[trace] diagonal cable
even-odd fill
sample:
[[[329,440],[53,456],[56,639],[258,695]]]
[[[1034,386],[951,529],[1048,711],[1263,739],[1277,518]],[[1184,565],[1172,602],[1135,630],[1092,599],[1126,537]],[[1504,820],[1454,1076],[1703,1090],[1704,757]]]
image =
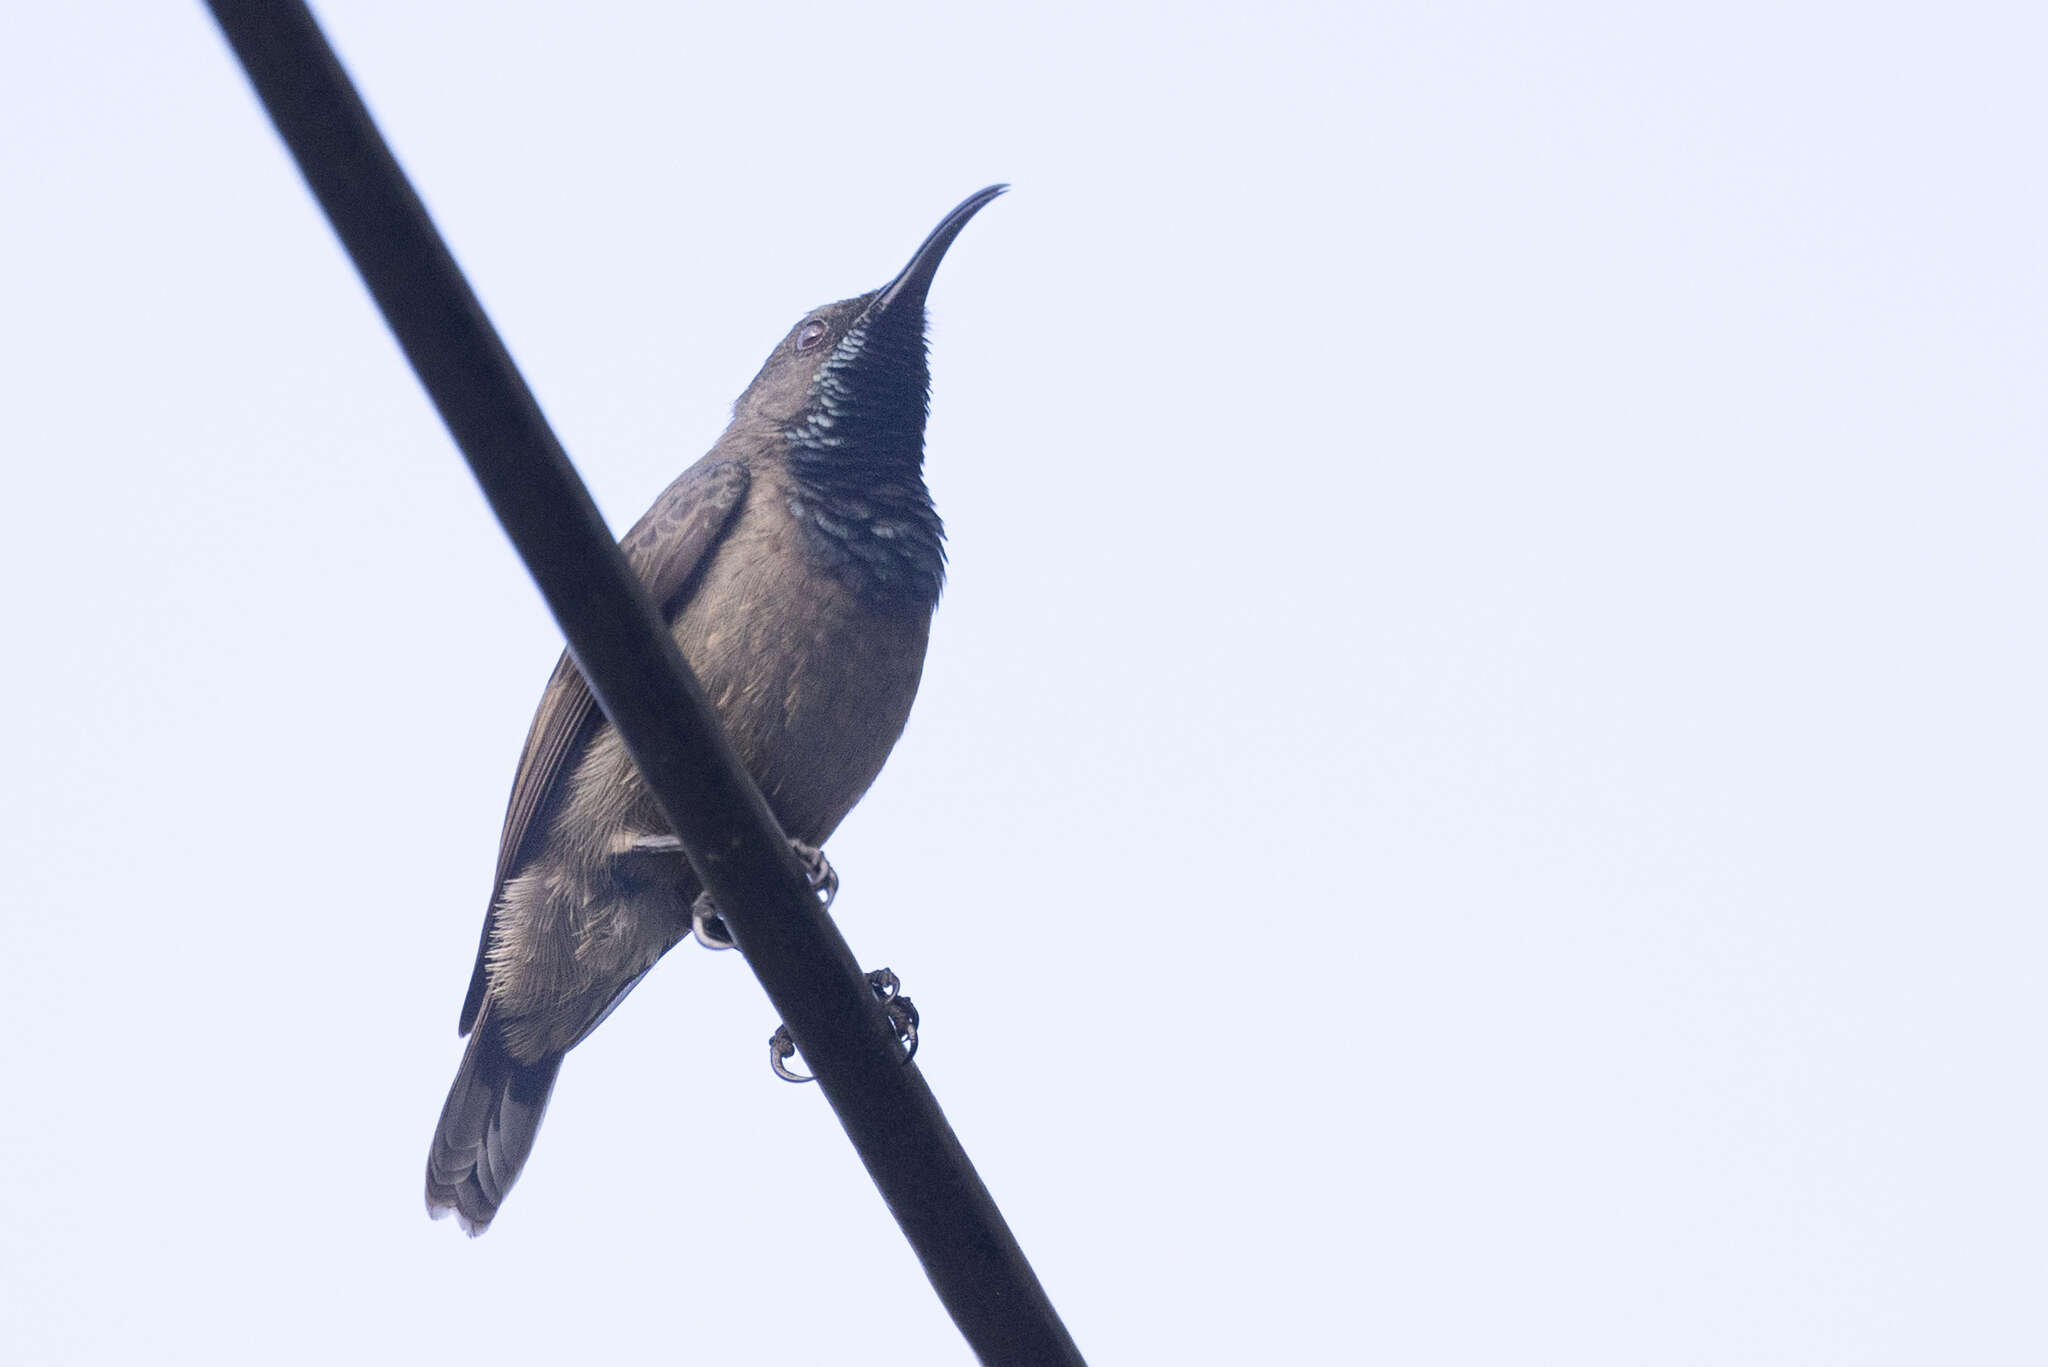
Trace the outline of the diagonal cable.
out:
[[[653,605],[639,587],[582,482],[308,9],[296,0],[208,0],[211,9],[275,125],[565,633],[569,649],[673,825],[691,860],[953,1318],[983,1363],[1079,1364],[1081,1356],[915,1065],[905,1065],[896,1035],[846,943],[816,901],[766,802],[738,762]]]

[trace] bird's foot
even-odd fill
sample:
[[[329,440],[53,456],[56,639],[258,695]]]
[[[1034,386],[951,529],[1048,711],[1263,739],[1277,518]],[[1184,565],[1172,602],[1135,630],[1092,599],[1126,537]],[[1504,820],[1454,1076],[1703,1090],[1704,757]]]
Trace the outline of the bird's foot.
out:
[[[889,969],[883,968],[867,974],[867,981],[876,998],[885,1004],[888,1018],[905,1050],[903,1063],[909,1063],[917,1051],[920,1016],[911,999],[902,995],[900,978]],[[786,1025],[779,1025],[770,1038],[770,1065],[776,1075],[786,1081],[798,1084],[815,1080],[811,1075],[797,1073],[786,1065],[797,1052],[793,1036]]]
[[[840,884],[838,875],[820,849],[793,838],[788,843],[802,864],[807,881],[826,909],[832,905]],[[708,892],[703,892],[693,902],[691,912],[692,932],[704,947],[716,950],[732,949],[735,943]],[[682,857],[682,846],[674,835],[654,835],[639,838],[633,842],[630,853],[639,858]]]
[[[907,1064],[914,1058],[918,1047],[919,1014],[910,998],[901,994],[901,981],[891,969],[883,968],[867,974],[867,982],[877,998],[885,1004],[887,1016],[905,1050],[903,1062]]]
[[[787,1066],[787,1061],[796,1055],[796,1047],[793,1036],[786,1024],[779,1024],[770,1039],[770,1065],[773,1072],[782,1079],[788,1082],[799,1084],[815,1080],[812,1076],[795,1072]]]
[[[821,849],[792,838],[789,843],[792,850],[803,863],[806,877],[825,909],[830,910],[840,885],[839,877]]]
[[[734,941],[708,892],[702,892],[694,899],[691,910],[692,932],[702,947],[712,950],[728,950],[736,947]]]

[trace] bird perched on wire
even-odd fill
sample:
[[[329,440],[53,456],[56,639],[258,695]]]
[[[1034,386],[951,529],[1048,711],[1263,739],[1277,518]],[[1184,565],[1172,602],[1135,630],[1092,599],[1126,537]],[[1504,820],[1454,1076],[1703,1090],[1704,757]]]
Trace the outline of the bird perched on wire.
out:
[[[621,542],[623,552],[661,611],[741,759],[792,839],[813,854],[873,782],[905,724],[918,685],[944,569],[943,529],[921,473],[929,395],[925,301],[937,267],[964,225],[1007,187],[989,186],[948,213],[895,278],[878,290],[811,311],[791,329],[735,404],[733,420],[713,449],[669,486]],[[459,1025],[470,1041],[436,1127],[427,1166],[426,1203],[436,1217],[452,1212],[471,1235],[487,1228],[526,1162],[564,1055],[600,1024],[666,951],[694,928],[711,935],[699,886],[656,803],[566,652],[546,687],[517,768],[478,957]]]

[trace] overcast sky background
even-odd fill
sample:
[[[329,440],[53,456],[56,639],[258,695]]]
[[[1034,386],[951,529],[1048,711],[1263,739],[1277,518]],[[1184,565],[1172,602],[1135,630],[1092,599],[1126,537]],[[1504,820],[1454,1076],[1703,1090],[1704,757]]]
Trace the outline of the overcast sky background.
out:
[[[935,286],[929,477],[952,534],[952,570],[917,711],[882,780],[834,840],[839,920],[863,962],[897,968],[925,1014],[925,1072],[1085,1352],[1103,1362],[2038,1363],[2048,1358],[2048,1101],[2044,1101],[2048,359],[2047,24],[2038,5],[1005,6],[334,4],[321,12],[342,55],[615,527],[711,443],[760,360],[806,308],[881,284],[951,204],[994,179],[1016,185],[963,234]],[[560,638],[208,19],[196,3],[13,7],[0,23],[0,370],[9,446],[0,703],[13,724],[0,792],[0,1357],[25,1363],[466,1361],[959,1362],[968,1356],[820,1097],[769,1076],[770,1009],[740,959],[681,946],[566,1067],[527,1175],[484,1240],[426,1220],[419,1195],[517,752]]]

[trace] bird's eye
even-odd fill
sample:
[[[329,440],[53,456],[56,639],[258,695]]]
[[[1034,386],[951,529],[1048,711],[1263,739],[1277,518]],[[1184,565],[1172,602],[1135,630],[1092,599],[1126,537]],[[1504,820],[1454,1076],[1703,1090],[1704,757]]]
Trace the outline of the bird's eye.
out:
[[[801,352],[808,351],[820,343],[825,337],[828,331],[826,323],[819,319],[812,319],[804,323],[798,331],[795,344],[796,351]]]

